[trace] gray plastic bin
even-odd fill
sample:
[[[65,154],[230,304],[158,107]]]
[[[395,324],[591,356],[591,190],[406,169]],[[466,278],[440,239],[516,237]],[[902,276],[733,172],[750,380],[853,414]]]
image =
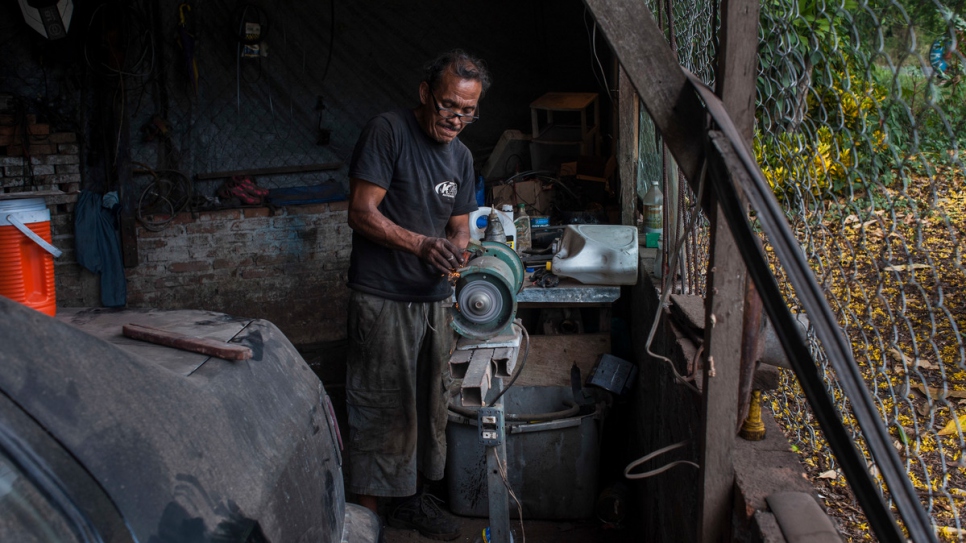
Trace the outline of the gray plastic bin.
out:
[[[584,407],[588,414],[580,414],[574,405],[572,391],[566,387],[513,387],[504,396],[508,437],[506,447],[509,484],[522,503],[523,515],[525,519],[580,519],[593,517],[596,496],[599,452],[599,421],[603,416],[601,406]],[[447,430],[447,460],[446,473],[451,511],[459,516],[488,517],[488,494],[485,468],[484,447],[480,442],[475,409],[459,407],[458,395],[451,405]],[[517,415],[558,412],[556,419],[536,422],[510,420]],[[517,517],[516,503],[510,498],[510,516]]]

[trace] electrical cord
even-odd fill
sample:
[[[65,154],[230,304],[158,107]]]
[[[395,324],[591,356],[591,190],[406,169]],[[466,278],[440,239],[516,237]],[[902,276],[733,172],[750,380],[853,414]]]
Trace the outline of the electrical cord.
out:
[[[129,37],[119,48],[125,52],[125,58],[133,49],[137,54],[137,59],[128,70],[121,67],[114,67],[104,62],[94,63],[91,58],[89,50],[95,22],[101,10],[110,3],[106,2],[96,7],[92,12],[87,27],[87,35],[84,40],[83,51],[85,62],[91,68],[93,72],[102,77],[111,76],[148,77],[154,73],[156,61],[153,34],[139,17],[135,16],[131,7],[123,11],[123,24],[128,27],[128,36],[136,36],[136,38]]]
[[[699,465],[691,461],[685,460],[680,460],[668,463],[661,467],[656,469],[641,473],[630,473],[633,469],[662,454],[686,446],[690,441],[686,440],[662,448],[652,452],[632,462],[625,468],[624,473],[625,478],[633,480],[645,479],[664,472],[678,465],[685,464],[700,469]]]
[[[606,73],[597,54],[596,43],[596,35],[597,25],[595,21],[591,18],[590,24],[594,25],[592,29],[588,28],[588,24],[587,19],[588,9],[585,4],[584,11],[584,25],[590,41],[591,63],[591,69],[599,85],[607,91],[607,96],[610,100],[612,96],[612,92],[607,83]],[[599,76],[596,68],[600,69],[600,76]],[[594,62],[596,60],[596,67]]]
[[[652,343],[665,305],[672,290],[669,283],[662,293],[645,345],[645,352],[651,356],[667,363],[676,379],[694,392],[700,394],[700,390],[687,379],[678,372],[672,360],[651,350]],[[698,214],[696,212],[691,218],[691,222],[683,231],[674,246],[668,268],[673,270],[676,266],[679,253],[687,237],[696,226]],[[696,202],[700,202],[704,192],[707,170],[707,159],[702,161],[699,177],[699,184]]]
[[[513,499],[517,506],[518,517],[521,529],[521,543],[525,543],[526,539],[523,518],[522,504],[511,487],[508,478],[508,470],[505,461],[501,462],[497,454],[495,447],[488,447],[494,456],[500,477],[510,497]]]

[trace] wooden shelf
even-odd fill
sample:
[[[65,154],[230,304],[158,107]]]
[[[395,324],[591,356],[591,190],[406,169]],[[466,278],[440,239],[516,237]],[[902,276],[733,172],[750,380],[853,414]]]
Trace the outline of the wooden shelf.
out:
[[[586,155],[599,155],[599,98],[597,93],[581,93],[549,92],[531,103],[532,138],[535,142],[557,144],[567,143],[580,145],[580,153]],[[541,122],[541,117],[545,117],[545,122]],[[558,114],[555,120],[554,113]]]

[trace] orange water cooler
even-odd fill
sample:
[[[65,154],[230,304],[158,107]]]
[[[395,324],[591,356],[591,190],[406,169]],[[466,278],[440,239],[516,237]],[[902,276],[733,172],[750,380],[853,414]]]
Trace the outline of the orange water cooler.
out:
[[[27,198],[0,201],[0,295],[52,316],[56,314],[56,303],[53,259],[62,253],[52,245],[49,211],[43,198]]]

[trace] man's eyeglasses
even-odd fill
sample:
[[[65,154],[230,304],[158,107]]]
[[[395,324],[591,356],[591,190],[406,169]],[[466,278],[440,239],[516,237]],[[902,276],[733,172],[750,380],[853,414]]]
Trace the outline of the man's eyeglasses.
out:
[[[440,106],[432,90],[431,95],[433,99],[434,105],[437,112],[442,118],[447,119],[457,118],[464,124],[469,124],[479,119],[479,115],[467,114],[459,113],[448,108],[444,108]],[[478,106],[476,112],[478,114]]]

